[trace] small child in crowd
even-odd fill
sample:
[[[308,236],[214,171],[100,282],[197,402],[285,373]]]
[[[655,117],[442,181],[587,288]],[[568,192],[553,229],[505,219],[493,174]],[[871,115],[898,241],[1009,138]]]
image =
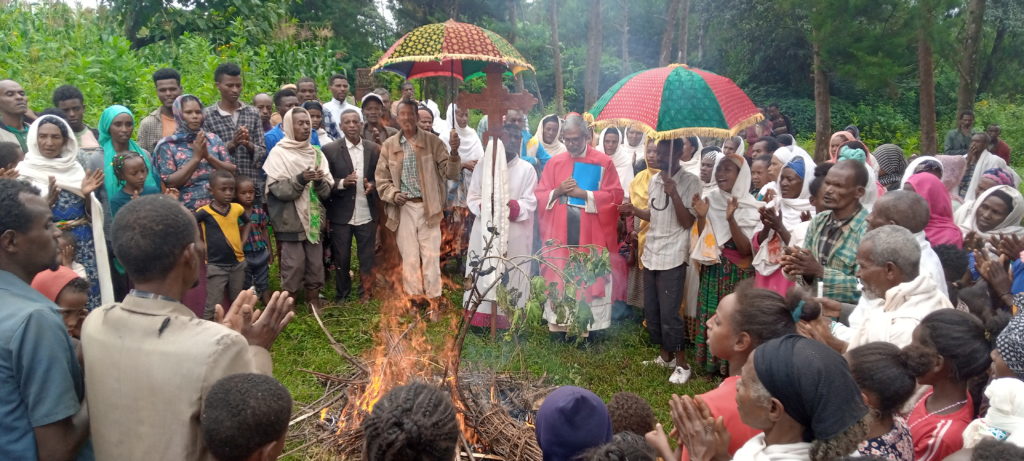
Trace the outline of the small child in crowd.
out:
[[[619,392],[613,395],[607,406],[614,434],[625,432],[631,432],[642,436],[655,429],[657,422],[652,409],[648,402],[638,395],[630,392]]]
[[[80,277],[84,279],[89,279],[84,265],[75,261],[77,254],[77,243],[74,234],[69,230],[64,230],[58,240],[58,247],[60,252],[61,264],[73,270]]]
[[[769,169],[773,157],[770,155],[764,155],[754,158],[750,166],[751,180],[752,189],[756,195],[762,188],[765,185],[775,180],[769,175]],[[760,201],[763,197],[757,197]]]
[[[244,208],[244,216],[248,217],[250,224],[250,230],[243,246],[246,263],[244,286],[248,287],[254,286],[264,305],[270,300],[269,281],[269,270],[271,253],[269,249],[268,216],[262,208],[254,206],[256,194],[256,185],[252,178],[245,176],[237,176],[236,181],[236,202]]]
[[[151,184],[148,188],[145,180],[154,173],[147,165],[144,159],[137,152],[129,152],[124,154],[119,154],[114,157],[112,166],[118,185],[123,187],[109,198],[111,212],[111,216],[115,216],[119,210],[131,200],[144,195],[163,193],[173,196],[177,199],[178,191],[172,188],[164,188],[162,181],[156,179],[155,183],[160,185],[161,191]]]
[[[34,289],[53,302],[58,306],[69,335],[76,339],[80,337],[81,327],[88,312],[86,306],[88,302],[90,286],[89,282],[81,277],[70,268],[66,266],[59,266],[57,270],[45,270],[37,274],[34,278],[31,285]]]
[[[19,144],[11,142],[0,142],[0,178],[8,178],[15,179],[19,176],[16,170],[17,165],[24,159],[24,154]]]
[[[242,205],[233,202],[236,189],[236,180],[232,174],[224,170],[216,170],[211,174],[209,186],[212,197],[211,203],[202,207],[195,211],[195,217],[200,226],[201,234],[207,248],[207,296],[204,314],[205,319],[210,320],[214,318],[215,306],[226,298],[234,300],[245,287],[246,261],[242,244],[248,237],[250,230],[250,221]]]
[[[254,373],[243,373],[226,376],[217,381],[206,395],[200,417],[200,425],[205,443],[213,457],[219,461],[271,461],[277,459],[283,451],[293,401],[288,390],[273,377]]]

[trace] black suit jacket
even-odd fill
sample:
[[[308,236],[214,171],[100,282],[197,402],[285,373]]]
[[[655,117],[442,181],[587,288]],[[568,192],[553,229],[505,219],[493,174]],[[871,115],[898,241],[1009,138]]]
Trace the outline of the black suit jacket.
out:
[[[326,204],[328,219],[333,225],[346,224],[350,221],[354,211],[356,194],[355,187],[363,187],[363,183],[344,189],[334,188]],[[322,151],[327,159],[330,172],[336,181],[341,181],[355,170],[349,154],[345,138],[339,139],[322,146]],[[363,146],[363,169],[362,176],[375,185],[375,175],[380,149],[378,145],[365,139],[361,141]],[[378,222],[380,199],[375,187],[367,197],[368,205],[372,220]]]

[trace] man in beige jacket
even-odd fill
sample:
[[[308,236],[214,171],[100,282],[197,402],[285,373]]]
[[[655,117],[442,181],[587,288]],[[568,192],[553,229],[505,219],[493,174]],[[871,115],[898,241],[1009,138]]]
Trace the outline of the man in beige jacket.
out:
[[[90,402],[92,438],[97,459],[148,460],[214,460],[204,443],[200,426],[201,405],[210,387],[222,377],[238,373],[271,373],[270,346],[294,315],[288,293],[275,293],[260,316],[252,311],[257,298],[251,290],[242,291],[226,315],[218,304],[217,322],[201,320],[179,301],[197,281],[199,265],[204,263],[198,229],[193,216],[176,201],[163,195],[140,197],[121,209],[113,224],[113,249],[135,286],[123,302],[100,307],[89,315],[82,329],[87,398]]]
[[[453,146],[451,156],[438,136],[418,129],[418,111],[415,101],[404,99],[398,105],[398,121],[401,128],[399,135],[388,138],[382,146],[376,172],[377,186],[380,197],[385,204],[387,228],[395,232],[402,263],[403,285],[407,295],[439,298],[442,293],[440,270],[441,222],[445,205],[447,179],[455,180],[460,177],[461,164],[457,145]]]

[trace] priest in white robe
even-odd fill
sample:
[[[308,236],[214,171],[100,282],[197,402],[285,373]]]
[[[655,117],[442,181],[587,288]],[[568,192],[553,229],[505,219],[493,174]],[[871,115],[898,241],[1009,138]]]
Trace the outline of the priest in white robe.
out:
[[[477,279],[476,286],[465,293],[464,304],[467,309],[472,307],[471,302],[481,297],[473,295],[474,288],[484,299],[471,320],[472,326],[489,327],[492,323],[492,315],[497,312],[494,322],[497,328],[506,329],[510,327],[508,313],[496,310],[497,284],[502,284],[521,293],[515,308],[523,308],[530,294],[529,263],[524,257],[532,254],[534,219],[537,203],[534,191],[537,184],[537,177],[535,168],[520,157],[518,149],[506,149],[505,146],[521,146],[522,135],[518,127],[510,124],[504,127],[502,138],[497,147],[497,155],[492,157],[492,141],[488,143],[482,158],[473,171],[467,195],[467,206],[475,218],[469,241],[468,261],[481,260],[480,269],[495,267],[494,271]],[[473,265],[467,264],[467,279],[472,275]],[[508,263],[502,263],[493,257],[503,257],[512,260]],[[493,237],[490,247],[485,253],[484,249]],[[507,283],[500,280],[507,272]]]

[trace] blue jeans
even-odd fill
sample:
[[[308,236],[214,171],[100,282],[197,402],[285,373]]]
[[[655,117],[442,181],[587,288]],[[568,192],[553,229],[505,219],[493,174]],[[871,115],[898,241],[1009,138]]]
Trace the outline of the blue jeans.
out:
[[[247,264],[245,272],[245,289],[255,286],[258,294],[261,295],[269,290],[269,263],[271,254],[268,247],[256,252],[246,252],[245,257]]]

